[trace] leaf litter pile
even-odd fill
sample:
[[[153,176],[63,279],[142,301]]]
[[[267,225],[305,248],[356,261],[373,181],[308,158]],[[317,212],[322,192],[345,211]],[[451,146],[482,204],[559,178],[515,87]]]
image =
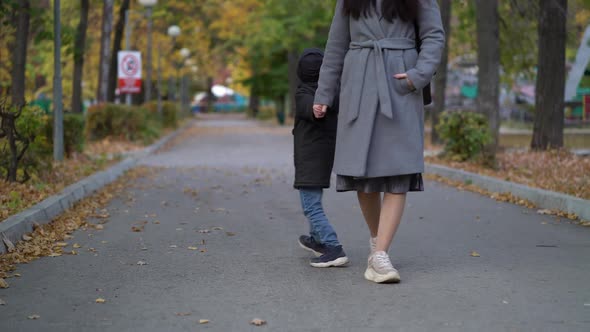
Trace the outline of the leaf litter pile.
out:
[[[25,183],[10,183],[0,179],[0,222],[12,215],[17,213],[61,191],[67,186],[80,180],[96,172],[104,169],[113,164],[117,160],[93,159],[83,154],[76,154],[72,158],[60,163],[56,163],[47,170],[41,171],[33,175],[31,179]]]
[[[497,155],[498,167],[494,169],[487,168],[476,162],[455,162],[437,157],[428,157],[425,159],[429,162],[488,176],[533,187],[562,193],[584,199],[590,199],[590,157],[577,156],[565,150],[543,151],[545,152],[521,151],[504,152]]]
[[[137,178],[144,177],[156,172],[158,169],[140,167],[128,171],[125,175],[93,195],[79,202],[71,209],[67,211],[46,225],[36,225],[33,232],[25,235],[22,241],[14,245],[14,250],[6,254],[0,256],[0,284],[7,282],[3,279],[15,276],[16,264],[27,263],[42,257],[57,257],[63,255],[76,255],[79,244],[66,242],[74,238],[70,235],[79,228],[100,230],[104,229],[104,225],[88,223],[87,218],[103,218],[109,214],[103,209],[113,198],[129,188],[130,183]]]

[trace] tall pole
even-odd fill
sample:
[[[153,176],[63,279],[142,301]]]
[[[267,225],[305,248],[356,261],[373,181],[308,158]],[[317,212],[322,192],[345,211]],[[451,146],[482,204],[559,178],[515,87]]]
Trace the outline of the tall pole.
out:
[[[151,82],[152,74],[152,10],[151,6],[146,8],[148,41],[147,60],[147,67],[146,82],[145,101],[151,101],[151,96],[152,80]]]
[[[53,88],[54,110],[54,123],[53,152],[55,161],[63,161],[64,156],[63,127],[62,94],[61,60],[61,34],[60,11],[60,0],[54,0],[54,77]]]
[[[130,11],[131,10],[126,10],[125,15],[125,27],[126,31],[125,36],[125,50],[129,51],[130,49],[130,44],[131,28],[129,19]],[[127,93],[125,99],[126,97],[126,103],[127,105],[131,105],[131,94]],[[112,56],[116,56],[118,55],[114,55]]]
[[[161,71],[161,59],[162,47],[161,42],[158,46],[158,52],[157,73],[157,107],[158,115],[162,116],[162,87],[161,82],[162,78]]]

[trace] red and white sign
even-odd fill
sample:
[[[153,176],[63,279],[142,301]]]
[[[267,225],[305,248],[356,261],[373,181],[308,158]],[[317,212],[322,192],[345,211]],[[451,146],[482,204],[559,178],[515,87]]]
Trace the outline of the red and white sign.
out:
[[[141,92],[141,53],[136,51],[118,51],[118,84],[120,93],[125,94],[136,94]]]

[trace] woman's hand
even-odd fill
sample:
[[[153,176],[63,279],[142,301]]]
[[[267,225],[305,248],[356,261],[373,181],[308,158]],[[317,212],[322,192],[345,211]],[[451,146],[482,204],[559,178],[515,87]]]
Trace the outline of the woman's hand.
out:
[[[315,104],[313,107],[313,112],[315,117],[318,119],[324,118],[326,114],[327,110],[327,105]]]
[[[395,74],[394,77],[395,78],[399,80],[401,80],[405,79],[411,91],[412,89],[412,91],[416,90],[416,89],[413,83],[410,79],[406,73],[401,73],[403,74]]]

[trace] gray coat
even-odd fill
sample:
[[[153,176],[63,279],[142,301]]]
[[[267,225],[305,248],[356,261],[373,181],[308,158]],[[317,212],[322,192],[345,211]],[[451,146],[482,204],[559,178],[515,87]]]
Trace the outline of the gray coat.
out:
[[[329,35],[315,99],[315,103],[331,106],[337,97],[339,80],[341,81],[340,104],[334,170],[335,174],[359,177],[379,177],[420,173],[424,171],[423,149],[424,143],[424,110],[421,91],[431,80],[440,61],[445,39],[437,0],[416,0],[419,4],[418,24],[422,43],[420,55],[416,49],[415,26],[413,22],[404,22],[398,19],[391,23],[382,18],[379,13],[356,20],[343,14],[342,0],[338,0]],[[416,89],[412,92],[406,80],[396,80],[392,75],[406,72]],[[378,0],[378,9],[382,0]]]

